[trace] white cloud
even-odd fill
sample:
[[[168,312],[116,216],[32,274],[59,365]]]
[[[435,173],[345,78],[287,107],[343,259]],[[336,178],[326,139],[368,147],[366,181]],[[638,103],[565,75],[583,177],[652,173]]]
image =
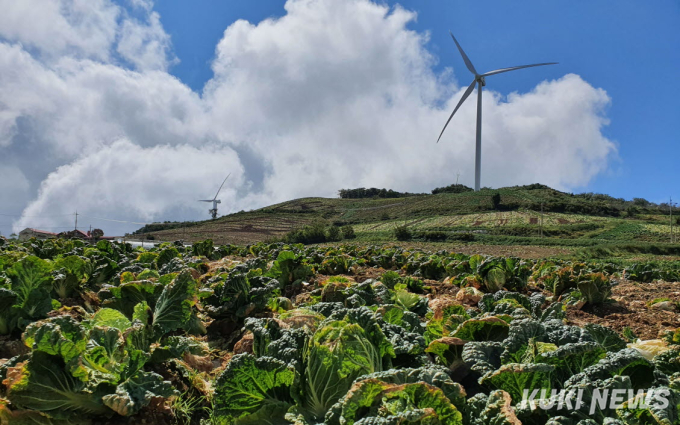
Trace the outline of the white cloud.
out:
[[[475,102],[471,99],[457,114],[439,145],[434,141],[462,92],[451,80],[451,71],[438,75],[431,69],[436,59],[424,48],[429,36],[406,28],[416,15],[401,8],[392,9],[364,0],[288,0],[285,16],[253,24],[240,20],[228,27],[217,47],[213,68],[215,75],[200,96],[167,73],[169,41],[147,2],[139,3],[148,12],[146,24],[123,17],[116,32],[123,35],[115,49],[135,66],[133,70],[89,56],[65,53],[53,61],[15,44],[0,43],[0,150],[21,158],[23,149],[30,145],[44,153],[22,169],[33,188],[43,183],[24,213],[28,216],[54,211],[72,211],[71,198],[85,204],[92,215],[137,221],[185,219],[187,210],[197,219],[208,217],[193,200],[200,192],[209,195],[227,170],[236,172],[228,202],[222,204],[221,212],[252,208],[300,196],[321,195],[334,196],[338,188],[372,186],[422,192],[452,182],[460,170],[462,183],[473,184]],[[607,161],[616,152],[614,144],[601,134],[609,97],[574,74],[544,82],[528,93],[514,93],[505,98],[491,91],[485,91],[482,185],[501,186],[539,182],[563,189],[580,188],[607,168]]]
[[[312,193],[333,195],[338,188],[365,185],[383,186],[425,192],[435,185],[448,184],[460,168],[466,183],[472,185],[474,153],[475,103],[473,98],[460,110],[439,145],[433,143],[463,91],[452,93],[447,80],[431,72],[433,59],[424,46],[428,36],[408,30],[406,26],[416,16],[400,8],[394,10],[361,0],[335,1],[302,0],[287,3],[287,16],[255,25],[240,20],[228,28],[218,46],[213,67],[216,75],[203,94],[220,133],[234,134],[236,140],[246,140],[274,169],[267,179],[265,199],[280,200]],[[572,74],[559,80],[541,83],[532,93],[510,95],[507,100],[487,91],[484,99],[483,185],[502,186],[540,181],[562,189],[582,186],[604,169],[615,146],[601,135],[603,107],[610,101],[606,95]],[[444,109],[435,106],[441,97],[446,100]],[[535,152],[560,152],[560,155],[539,155]]]
[[[84,218],[83,222],[103,226],[108,229],[129,227],[96,220],[113,216],[117,219],[131,221],[150,221],[173,209],[179,213],[189,209],[195,215],[206,216],[211,204],[197,202],[198,199],[211,198],[226,174],[231,172],[230,182],[219,194],[224,206],[235,203],[236,187],[242,184],[243,170],[234,151],[226,147],[210,146],[197,147],[186,145],[175,146],[159,145],[148,148],[143,148],[126,140],[119,140],[109,146],[57,169],[46,178],[41,185],[38,197],[24,212],[25,216],[14,225],[17,230],[28,226],[34,216],[39,216],[48,210],[53,218],[44,218],[40,221],[49,226],[57,226],[64,221],[58,216],[70,214],[77,210]]]
[[[28,1],[0,0],[0,37],[8,41],[20,43],[27,48],[34,51],[40,59],[48,61],[58,61],[64,57],[71,57],[117,63],[113,50],[139,70],[164,70],[177,60],[170,54],[171,46],[170,37],[164,30],[160,21],[160,15],[152,11],[153,2],[149,0],[131,0],[131,5],[144,11],[139,19],[130,16],[126,9],[110,0],[34,0]]]
[[[121,137],[127,137],[144,146],[166,143],[187,143],[198,142],[195,131],[204,127],[204,112],[198,95],[166,72],[134,72],[115,66],[84,60],[62,59],[59,64],[47,67],[33,58],[19,47],[0,43],[0,104],[7,106],[3,116],[8,117],[2,127],[9,129],[0,134],[0,146],[20,142],[16,137],[16,118],[22,117],[39,136],[32,142],[43,144],[44,152],[66,161],[73,160],[81,154]]]
[[[148,11],[152,9],[153,7],[154,2],[151,0],[129,0],[129,3],[134,7],[141,8]]]
[[[131,63],[139,70],[163,70],[167,69],[169,65],[176,62],[176,58],[170,59],[168,58],[171,45],[170,37],[164,30],[160,22],[160,15],[155,12],[151,12],[148,17],[148,24],[144,24],[134,19],[128,19],[123,22],[121,26],[121,36],[117,47],[117,51],[123,58]]]
[[[16,167],[7,165],[0,165],[0,205],[7,207],[21,207],[27,200],[26,194],[30,188],[30,184],[20,169]]]
[[[68,55],[105,60],[109,59],[109,47],[116,40],[117,20],[122,10],[109,0],[34,0],[28,1],[0,0],[0,36],[10,41],[20,42],[29,48],[36,49],[42,57],[53,59]]]

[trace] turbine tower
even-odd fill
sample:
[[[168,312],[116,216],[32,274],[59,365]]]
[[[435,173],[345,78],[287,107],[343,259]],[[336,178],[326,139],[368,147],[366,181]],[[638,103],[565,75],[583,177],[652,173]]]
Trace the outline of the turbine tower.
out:
[[[229,177],[231,173],[229,173],[218,190],[214,198],[210,200],[199,200],[199,202],[212,202],[213,206],[213,208],[209,210],[209,214],[211,214],[213,220],[217,218],[217,204],[221,204],[221,200],[218,200],[217,197],[219,194],[222,188]]]
[[[478,90],[476,132],[475,172],[475,191],[480,191],[481,155],[481,133],[482,111],[482,87],[486,85],[485,77],[519,69],[547,65],[557,64],[555,63],[544,63],[503,68],[492,71],[482,74],[478,73],[458,42],[455,38],[452,33],[450,33],[469,71],[474,74],[474,79],[465,92],[446,123],[436,143],[438,143],[451,120],[460,107],[469,96],[477,84]]]

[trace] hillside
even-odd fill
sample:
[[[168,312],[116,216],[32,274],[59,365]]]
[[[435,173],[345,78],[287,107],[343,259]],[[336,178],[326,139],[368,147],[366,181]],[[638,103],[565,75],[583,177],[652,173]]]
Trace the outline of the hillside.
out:
[[[615,243],[668,243],[670,239],[668,207],[651,203],[639,198],[629,201],[596,194],[573,194],[561,192],[541,185],[531,185],[496,189],[485,189],[478,192],[426,194],[394,198],[368,198],[352,199],[330,198],[303,198],[289,201],[252,211],[235,213],[215,220],[181,223],[162,223],[146,226],[134,233],[133,237],[167,241],[180,239],[192,241],[210,238],[217,243],[245,244],[279,238],[289,231],[320,220],[340,226],[353,225],[358,241],[386,242],[395,240],[394,227],[405,226],[412,231],[414,240],[473,242],[491,244],[590,246]]]

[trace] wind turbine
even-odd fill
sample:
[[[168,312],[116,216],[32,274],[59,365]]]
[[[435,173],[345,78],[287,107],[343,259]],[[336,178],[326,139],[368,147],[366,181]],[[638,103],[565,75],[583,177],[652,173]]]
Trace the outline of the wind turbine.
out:
[[[544,63],[503,68],[492,71],[482,74],[478,73],[458,42],[455,38],[452,33],[450,33],[469,71],[474,74],[474,79],[465,92],[446,123],[436,143],[438,143],[452,118],[463,103],[470,95],[477,84],[478,88],[477,114],[476,129],[476,142],[475,165],[475,191],[480,191],[481,155],[481,137],[482,103],[482,87],[486,85],[485,78],[489,76],[524,68],[534,67],[539,66],[556,64],[558,63]]]
[[[217,217],[217,204],[221,203],[221,200],[218,200],[217,197],[219,194],[222,188],[229,177],[231,173],[229,173],[218,190],[214,198],[210,200],[199,200],[199,202],[212,202],[213,206],[213,208],[209,210],[210,215],[211,213],[212,219],[216,219]]]

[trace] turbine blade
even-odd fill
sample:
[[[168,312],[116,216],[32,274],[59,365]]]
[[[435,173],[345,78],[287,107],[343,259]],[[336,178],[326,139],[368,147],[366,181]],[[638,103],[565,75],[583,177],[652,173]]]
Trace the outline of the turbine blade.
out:
[[[197,200],[200,202],[213,202],[213,200]]]
[[[459,51],[462,56],[467,68],[471,72],[476,76],[478,75],[477,71],[476,70],[468,57],[452,33],[451,31],[450,34],[454,41]]]
[[[464,93],[461,99],[450,116],[445,125],[438,138],[437,143],[438,143],[442,136],[449,123],[453,117],[454,115],[463,103],[470,95],[474,89],[477,80],[473,80],[469,87],[467,89]]]
[[[559,63],[542,63],[538,64],[526,65],[499,69],[482,74],[483,77],[489,76],[520,69],[539,66],[558,64]]]
[[[229,173],[228,176],[227,176],[218,190],[214,198],[214,200],[216,199],[220,192],[223,186],[229,177],[231,173]]]

